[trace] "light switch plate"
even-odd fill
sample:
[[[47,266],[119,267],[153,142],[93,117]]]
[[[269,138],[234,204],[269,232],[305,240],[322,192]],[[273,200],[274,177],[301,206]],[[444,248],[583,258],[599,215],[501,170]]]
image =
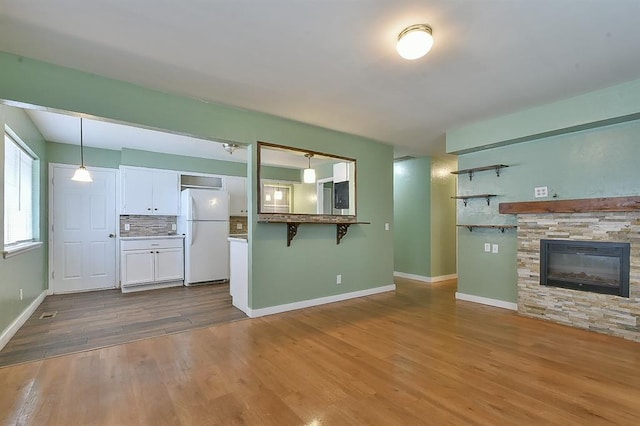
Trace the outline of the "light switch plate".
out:
[[[240,230],[244,228],[243,227],[242,223],[237,223],[236,225],[236,229]]]
[[[130,231],[130,225],[129,223],[125,223],[124,228],[125,231]]]
[[[497,254],[499,252],[499,248],[498,244],[492,244],[492,252],[493,254]]]
[[[177,227],[178,226],[174,223],[172,223],[171,226],[172,231],[176,231]]]
[[[385,231],[389,231],[390,227],[389,223],[385,223]]]
[[[485,243],[484,246],[484,251],[487,252],[491,252],[491,244],[489,243]]]

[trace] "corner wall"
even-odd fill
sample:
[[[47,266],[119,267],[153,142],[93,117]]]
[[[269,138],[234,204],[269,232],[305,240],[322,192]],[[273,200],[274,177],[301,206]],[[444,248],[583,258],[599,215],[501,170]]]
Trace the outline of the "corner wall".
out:
[[[456,236],[455,231],[456,203],[451,198],[455,193],[455,176],[449,173],[457,168],[455,159],[422,157],[394,163],[394,268],[397,275],[427,281],[438,280],[456,274]]]
[[[34,205],[35,215],[40,217],[40,229],[34,229],[34,233],[39,233],[40,239],[44,244],[39,248],[5,259],[0,256],[0,336],[4,333],[12,323],[47,287],[47,228],[48,224],[47,203],[48,198],[47,171],[47,160],[46,143],[28,116],[21,110],[0,104],[0,124],[3,134],[5,124],[9,126],[35,153],[39,158],[39,182],[34,183],[39,186],[40,197]],[[0,216],[4,219],[4,135],[0,143],[0,198]],[[0,231],[4,242],[4,225]],[[23,299],[20,301],[20,289],[23,289]]]
[[[580,122],[584,124],[579,130],[570,129],[551,136],[500,146],[476,144],[471,152],[459,153],[459,168],[464,169],[495,164],[505,164],[511,167],[502,170],[498,178],[492,170],[475,174],[471,182],[466,175],[459,175],[458,194],[497,194],[488,207],[482,199],[470,200],[467,208],[458,203],[458,223],[479,224],[516,224],[516,216],[498,214],[498,203],[503,202],[534,200],[534,187],[548,186],[549,199],[570,199],[639,195],[640,168],[636,167],[640,154],[640,121],[633,121],[627,116],[619,120],[612,117],[619,107],[608,109],[608,102],[598,103],[600,99],[629,99],[625,90],[640,87],[632,82],[558,103],[472,125],[447,135],[447,149],[470,148],[469,129],[476,130],[477,141],[496,141],[495,135],[504,134],[512,137],[529,138],[530,127],[526,124],[528,120],[536,121],[535,130],[544,134],[545,122],[549,131],[557,129],[557,122]],[[511,229],[502,234],[497,230],[489,230],[458,228],[459,279],[458,291],[464,294],[513,303],[517,302],[516,232]],[[497,244],[500,250],[497,254],[483,252],[485,243]],[[624,113],[640,112],[640,102],[634,107],[627,105]],[[588,120],[609,117],[593,123]],[[584,116],[580,116],[579,111],[589,111]],[[457,142],[456,135],[465,135]],[[564,119],[557,114],[565,114]]]

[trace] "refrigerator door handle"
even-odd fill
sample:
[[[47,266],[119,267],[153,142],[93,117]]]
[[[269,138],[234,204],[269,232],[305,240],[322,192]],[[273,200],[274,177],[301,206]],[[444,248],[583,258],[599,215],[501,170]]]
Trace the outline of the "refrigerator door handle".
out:
[[[193,196],[191,195],[190,195],[191,213],[191,220],[197,220],[196,209],[195,201]]]
[[[197,230],[196,222],[194,221],[190,221],[189,224],[191,231],[190,246],[193,246],[196,240],[196,234],[197,236],[196,228]]]

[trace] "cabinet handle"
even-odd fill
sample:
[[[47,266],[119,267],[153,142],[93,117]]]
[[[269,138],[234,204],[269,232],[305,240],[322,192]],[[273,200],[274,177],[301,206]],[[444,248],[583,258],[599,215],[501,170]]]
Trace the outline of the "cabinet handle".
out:
[[[154,208],[155,211],[159,210],[157,209],[159,208]]]
[[[151,209],[152,208],[148,208],[146,209],[150,211]]]
[[[150,251],[151,254],[155,253],[153,252],[155,251]]]

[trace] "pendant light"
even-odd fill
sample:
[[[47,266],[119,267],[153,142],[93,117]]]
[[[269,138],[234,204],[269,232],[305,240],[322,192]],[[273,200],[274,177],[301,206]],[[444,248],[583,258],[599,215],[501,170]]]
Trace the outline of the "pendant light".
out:
[[[275,188],[274,195],[274,199],[277,201],[281,201],[283,198],[283,192],[282,192],[280,187],[279,186]]]
[[[239,147],[239,145],[234,143],[222,143],[222,148],[230,154],[233,154]]]
[[[79,168],[75,172],[71,180],[79,182],[91,182],[93,181],[89,172],[84,165],[83,148],[83,135],[82,116],[80,119],[80,136],[81,158],[81,164]]]
[[[316,181],[316,175],[315,170],[311,168],[310,161],[314,154],[310,153],[304,154],[306,155],[304,156],[308,158],[308,168],[304,169],[303,176],[303,182],[306,183],[315,183]]]

